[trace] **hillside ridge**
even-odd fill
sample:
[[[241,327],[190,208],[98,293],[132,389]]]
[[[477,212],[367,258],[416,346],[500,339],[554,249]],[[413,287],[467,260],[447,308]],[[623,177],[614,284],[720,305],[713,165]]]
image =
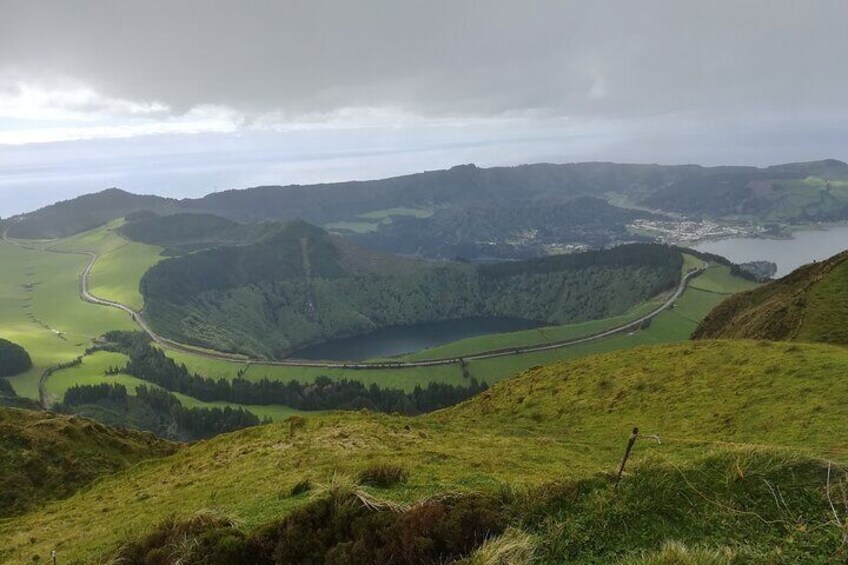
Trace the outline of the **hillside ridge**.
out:
[[[308,185],[264,186],[211,193],[201,198],[179,200],[154,196],[136,195],[117,189],[82,196],[15,217],[9,234],[14,237],[39,239],[72,235],[135,212],[146,211],[167,214],[183,212],[215,214],[239,222],[251,223],[268,220],[280,221],[301,218],[312,223],[325,224],[342,220],[353,221],[364,214],[380,210],[411,208],[437,215],[443,207],[471,212],[477,206],[493,200],[505,200],[514,205],[533,205],[536,214],[580,196],[597,196],[597,185],[647,206],[697,216],[719,216],[729,214],[766,214],[786,191],[800,190],[811,195],[793,217],[812,219],[842,218],[848,211],[842,196],[843,185],[848,179],[848,165],[836,160],[790,163],[768,167],[704,167],[697,165],[677,165],[594,163],[549,164],[543,163],[506,167],[481,168],[469,165],[375,180],[351,181]],[[802,183],[807,178],[822,179],[808,186]],[[766,182],[754,191],[751,182]],[[827,196],[827,205],[823,209],[820,194]],[[436,222],[451,222],[450,215]],[[611,207],[623,213],[628,209]]]
[[[112,428],[91,420],[74,416],[66,416],[49,412],[0,407],[0,519],[27,511],[50,500],[65,498],[98,478],[107,476],[143,460],[153,459],[176,453],[179,445],[159,438],[152,434]]]
[[[722,303],[703,319],[693,334],[694,339],[759,339],[813,341],[848,345],[848,276],[848,250],[826,260],[805,265],[784,277],[755,289],[732,296]]]

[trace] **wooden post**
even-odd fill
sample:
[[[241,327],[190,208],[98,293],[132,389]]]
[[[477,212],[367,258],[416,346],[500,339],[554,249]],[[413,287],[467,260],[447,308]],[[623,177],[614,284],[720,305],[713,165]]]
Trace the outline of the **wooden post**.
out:
[[[57,554],[55,549],[51,551],[52,565],[56,565],[57,561]]]
[[[638,427],[634,427],[631,435],[628,441],[625,453],[620,465],[617,476],[614,489],[615,488],[616,490],[621,479],[625,466],[630,454],[633,447],[638,436]]]

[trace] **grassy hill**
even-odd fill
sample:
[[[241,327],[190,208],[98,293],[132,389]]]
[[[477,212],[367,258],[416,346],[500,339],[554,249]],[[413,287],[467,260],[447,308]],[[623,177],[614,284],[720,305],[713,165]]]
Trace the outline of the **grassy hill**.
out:
[[[620,315],[678,283],[682,262],[680,250],[656,245],[632,245],[601,251],[507,263],[476,265],[460,263],[432,263],[382,254],[360,248],[305,222],[290,222],[257,243],[216,248],[162,261],[145,273],[140,285],[145,298],[145,315],[153,328],[166,337],[198,346],[268,358],[281,357],[302,346],[385,327],[480,316],[522,318],[552,324],[565,324]]]
[[[49,413],[0,407],[0,519],[24,512],[52,500],[65,498],[97,479],[127,468],[143,460],[165,456],[177,452],[177,445],[157,438],[151,434],[122,431],[107,427],[92,421]]]
[[[211,509],[218,525],[236,523],[228,538],[273,537],[293,526],[309,540],[314,532],[304,520],[322,504],[326,524],[332,524],[337,512],[328,500],[352,501],[351,492],[396,503],[414,503],[447,492],[467,502],[473,492],[497,502],[497,528],[521,528],[542,562],[652,562],[650,553],[736,555],[736,562],[787,563],[839,560],[843,531],[833,520],[847,515],[838,490],[846,481],[848,431],[831,423],[846,418],[848,356],[843,348],[826,345],[705,341],[620,352],[537,368],[501,383],[479,397],[451,409],[416,418],[360,413],[334,413],[245,430],[189,446],[170,458],[147,462],[102,480],[73,497],[0,524],[0,560],[23,563],[56,547],[66,563],[92,562],[114,552],[127,540],[139,540],[170,518],[175,532],[199,511]],[[614,492],[610,479],[634,424],[642,430],[620,490]],[[405,479],[375,483],[366,477],[391,475],[391,466],[400,465]],[[342,477],[361,477],[362,486],[351,485]]]
[[[694,334],[695,338],[740,338],[821,342],[848,345],[848,251],[824,261],[807,265],[779,280],[734,296],[721,304],[701,322]]]

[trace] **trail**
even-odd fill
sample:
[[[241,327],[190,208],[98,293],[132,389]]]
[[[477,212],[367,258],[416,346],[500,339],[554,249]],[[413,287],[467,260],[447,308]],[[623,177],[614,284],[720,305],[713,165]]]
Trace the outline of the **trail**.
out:
[[[124,304],[94,296],[89,289],[89,278],[98,256],[95,252],[58,250],[24,242],[8,237],[8,227],[1,237],[7,243],[33,250],[67,254],[86,255],[89,259],[80,277],[80,296],[84,301],[94,304],[116,308],[127,313],[140,328],[158,345],[164,349],[186,353],[221,361],[251,365],[356,369],[392,369],[412,367],[426,367],[447,365],[459,363],[461,359],[467,361],[488,359],[535,352],[548,351],[587,343],[633,330],[638,328],[645,322],[652,319],[675,304],[685,290],[689,281],[704,272],[708,267],[700,267],[684,274],[674,292],[664,303],[648,314],[625,324],[587,336],[543,344],[496,349],[468,355],[413,361],[358,362],[339,362],[290,359],[274,361],[248,358],[244,356],[209,350],[173,341],[158,334],[152,329],[140,313]]]

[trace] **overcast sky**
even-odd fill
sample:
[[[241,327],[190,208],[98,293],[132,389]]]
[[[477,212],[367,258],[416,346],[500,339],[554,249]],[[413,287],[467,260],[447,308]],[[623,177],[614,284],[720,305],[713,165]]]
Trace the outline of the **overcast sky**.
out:
[[[59,199],[112,186],[184,197],[232,187],[378,177],[471,162],[484,165],[595,160],[716,164],[769,164],[784,161],[848,157],[848,0],[549,0],[395,0],[159,1],[0,0],[0,216],[21,212]]]

